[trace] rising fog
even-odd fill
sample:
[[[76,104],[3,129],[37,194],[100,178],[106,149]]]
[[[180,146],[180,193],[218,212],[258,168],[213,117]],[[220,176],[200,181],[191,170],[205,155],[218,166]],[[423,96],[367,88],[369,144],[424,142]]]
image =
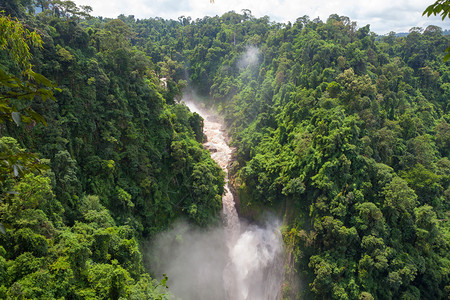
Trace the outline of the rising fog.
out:
[[[225,233],[223,229],[217,228],[207,230],[195,229],[185,223],[178,223],[171,230],[160,235],[156,240],[152,248],[152,256],[154,260],[151,268],[157,272],[158,277],[164,273],[168,275],[168,280],[167,284],[171,293],[175,295],[175,299],[180,298],[184,300],[213,299],[221,300],[226,299],[223,281],[223,272],[228,260],[228,250],[225,243]]]
[[[238,61],[237,65],[239,69],[244,69],[248,67],[249,66],[253,67],[259,65],[260,61],[260,51],[256,46],[250,45],[246,48],[245,54],[244,52]]]
[[[155,241],[152,247],[152,268],[159,278],[164,272],[169,278],[167,284],[171,293],[178,299],[188,300],[209,299],[220,300],[224,299],[243,300],[247,299],[252,300],[270,300],[279,299],[282,279],[282,253],[283,253],[281,236],[278,222],[267,222],[266,226],[262,227],[251,225],[241,224],[242,231],[237,241],[228,248],[227,243],[227,235],[224,229],[220,228],[204,229],[196,229],[185,223],[178,223],[171,230],[161,234]]]

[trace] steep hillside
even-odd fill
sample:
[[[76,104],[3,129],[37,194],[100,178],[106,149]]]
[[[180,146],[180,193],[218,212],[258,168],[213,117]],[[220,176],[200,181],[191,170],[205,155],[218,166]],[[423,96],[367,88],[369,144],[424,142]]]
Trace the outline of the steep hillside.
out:
[[[72,299],[117,299],[121,297],[136,299],[164,299],[166,293],[165,282],[153,282],[144,266],[142,243],[171,225],[176,219],[183,218],[201,226],[219,222],[224,181],[222,171],[202,147],[202,119],[174,101],[182,85],[155,68],[145,53],[131,46],[133,31],[120,20],[111,20],[99,28],[82,28],[79,24],[83,15],[60,13],[66,7],[60,7],[58,11],[49,9],[35,16],[19,10],[15,14],[22,17],[20,22],[1,15],[2,24],[0,65],[2,71],[0,81],[1,136],[0,147],[2,176],[1,181],[0,223],[4,232],[0,236],[0,298],[54,299],[64,297]],[[173,72],[173,66],[167,66],[167,72]],[[34,45],[27,49],[33,37]]]

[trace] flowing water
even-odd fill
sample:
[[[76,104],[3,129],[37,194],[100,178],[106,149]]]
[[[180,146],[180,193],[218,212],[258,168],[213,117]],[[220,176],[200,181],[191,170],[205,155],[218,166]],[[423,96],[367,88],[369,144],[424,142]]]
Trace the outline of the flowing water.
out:
[[[283,251],[281,235],[279,229],[279,221],[268,222],[264,228],[254,225],[248,225],[240,220],[235,207],[235,203],[233,195],[230,191],[228,183],[228,171],[227,167],[231,160],[232,150],[227,143],[225,130],[219,117],[215,114],[200,108],[195,104],[190,102],[186,104],[190,109],[203,117],[204,121],[204,132],[207,138],[204,147],[210,150],[212,158],[219,164],[226,174],[226,180],[225,193],[222,198],[223,206],[223,214],[227,254],[226,263],[222,274],[223,278],[223,286],[227,300],[275,300],[280,299],[283,270],[283,262],[282,255]]]

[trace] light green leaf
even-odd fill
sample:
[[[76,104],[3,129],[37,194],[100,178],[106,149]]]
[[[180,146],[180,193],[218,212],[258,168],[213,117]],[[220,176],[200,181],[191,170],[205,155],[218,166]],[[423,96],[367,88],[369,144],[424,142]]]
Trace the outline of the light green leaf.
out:
[[[11,113],[11,116],[13,120],[16,124],[18,127],[21,123],[21,116],[19,112],[15,111]]]

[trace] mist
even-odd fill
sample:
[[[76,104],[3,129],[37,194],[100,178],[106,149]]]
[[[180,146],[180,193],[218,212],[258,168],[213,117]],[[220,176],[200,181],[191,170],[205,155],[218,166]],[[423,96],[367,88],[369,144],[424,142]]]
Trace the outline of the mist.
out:
[[[175,225],[171,230],[160,235],[156,240],[152,248],[152,254],[153,260],[151,264],[152,269],[158,274],[158,277],[164,273],[168,276],[167,286],[176,299],[190,300],[207,299],[226,299],[226,295],[223,282],[223,272],[226,266],[228,259],[228,250],[225,243],[225,233],[223,228],[219,228],[203,229],[195,228],[186,223],[182,222]]]
[[[247,300],[273,300],[280,299],[281,293],[281,285],[283,278],[283,246],[279,222],[275,220],[265,222],[265,226],[250,225],[246,225],[241,221],[241,228],[243,228],[236,243],[230,248],[229,255],[229,261],[224,274],[224,278],[229,299]]]
[[[168,277],[167,286],[175,299],[192,300],[205,299],[224,300],[228,299],[239,300],[249,299],[254,300],[270,300],[279,299],[283,272],[282,267],[282,256],[283,250],[279,223],[275,221],[269,221],[262,227],[247,224],[241,221],[241,227],[242,231],[235,243],[231,245],[227,243],[227,233],[224,228],[216,228],[204,229],[196,228],[184,222],[178,223],[170,230],[159,235],[154,242],[151,248],[152,259],[151,268],[159,278],[164,272]]]
[[[250,45],[248,46],[247,46],[246,50],[239,59],[237,63],[238,68],[240,69],[244,69],[250,66],[252,67],[258,65],[260,61],[260,51],[256,46]]]

